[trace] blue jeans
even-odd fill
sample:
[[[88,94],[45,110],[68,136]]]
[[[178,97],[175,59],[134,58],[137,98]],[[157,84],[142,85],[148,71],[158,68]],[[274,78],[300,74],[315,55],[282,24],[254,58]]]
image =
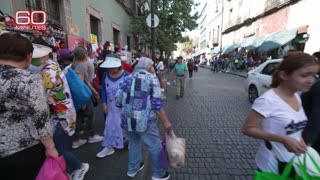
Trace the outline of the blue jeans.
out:
[[[53,138],[55,145],[56,148],[59,153],[59,155],[62,155],[66,161],[66,164],[72,168],[73,170],[80,169],[82,165],[82,162],[72,153],[68,151],[67,150],[68,136],[64,131],[60,123],[57,123],[56,128],[54,133]]]
[[[160,168],[160,157],[161,145],[159,137],[159,131],[157,126],[156,123],[152,123],[148,129],[144,132],[128,132],[129,146],[129,156],[128,171],[129,173],[133,173],[135,172],[139,169],[142,157],[141,150],[142,142],[145,144],[148,150],[152,163],[152,176],[157,178],[161,177],[165,175],[166,171],[165,169]]]

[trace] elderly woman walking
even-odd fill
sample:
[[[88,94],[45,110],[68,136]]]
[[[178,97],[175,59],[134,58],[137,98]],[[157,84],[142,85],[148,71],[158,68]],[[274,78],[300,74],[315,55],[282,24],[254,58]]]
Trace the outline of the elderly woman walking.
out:
[[[0,116],[0,167],[1,171],[0,175],[0,179],[15,179],[34,180],[44,161],[47,155],[57,159],[58,153],[55,147],[52,137],[52,130],[49,121],[49,108],[47,103],[47,99],[44,86],[40,75],[34,74],[28,70],[33,52],[33,47],[30,41],[26,38],[19,34],[13,33],[5,33],[0,36]]]
[[[103,75],[102,90],[102,99],[104,111],[107,115],[105,123],[104,138],[102,145],[104,147],[96,156],[99,158],[103,158],[107,156],[112,155],[115,151],[113,148],[121,149],[125,147],[126,135],[121,126],[121,109],[115,105],[115,99],[116,93],[124,79],[129,73],[121,68],[121,60],[116,57],[111,55],[107,55],[106,60],[99,66],[102,68],[106,68],[107,72]]]
[[[152,161],[152,180],[166,180],[170,178],[169,173],[164,169],[160,168],[160,164],[159,160],[161,147],[159,135],[159,131],[157,125],[157,115],[168,133],[171,129],[171,125],[162,106],[160,84],[153,68],[153,62],[150,58],[141,57],[133,73],[126,77],[124,79],[119,91],[117,92],[116,101],[117,106],[122,108],[122,120],[121,124],[122,128],[128,132],[129,146],[129,159],[127,176],[134,177],[144,166],[141,155],[141,141],[146,145]]]

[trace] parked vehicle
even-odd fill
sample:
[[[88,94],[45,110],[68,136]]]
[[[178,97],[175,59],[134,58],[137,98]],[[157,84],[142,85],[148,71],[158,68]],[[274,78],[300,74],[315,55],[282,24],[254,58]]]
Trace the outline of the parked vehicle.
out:
[[[245,89],[248,93],[248,98],[251,103],[258,97],[268,90],[272,80],[272,74],[276,68],[278,64],[283,60],[281,59],[274,59],[272,60],[268,60],[260,65],[256,68],[248,72],[247,77],[245,80]]]

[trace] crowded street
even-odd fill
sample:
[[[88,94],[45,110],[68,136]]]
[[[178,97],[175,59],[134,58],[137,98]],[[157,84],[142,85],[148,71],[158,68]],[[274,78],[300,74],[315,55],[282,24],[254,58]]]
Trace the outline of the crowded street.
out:
[[[258,147],[258,141],[241,135],[240,128],[251,105],[244,90],[243,85],[244,78],[224,73],[218,73],[214,74],[208,69],[204,68],[200,68],[191,79],[186,79],[185,89],[186,93],[184,97],[178,100],[175,99],[175,88],[169,75],[169,82],[167,98],[164,102],[164,107],[171,122],[176,135],[187,139],[186,150],[186,165],[180,169],[171,169],[172,174],[171,179],[176,180],[210,180],[221,179],[225,180],[234,179],[252,179],[252,175],[253,171],[256,167],[254,160],[255,153]],[[131,178],[126,177],[127,165],[127,150],[118,150],[115,154],[103,159],[96,159],[94,154],[100,150],[101,144],[87,144],[73,152],[86,162],[90,163],[91,168],[87,175],[87,179],[102,180],[108,177],[109,180],[128,180]],[[150,179],[152,167],[148,166],[132,180]],[[102,133],[104,126],[103,122],[99,122],[98,125]],[[144,158],[147,162],[147,152]]]
[[[282,179],[307,180],[320,179],[320,26],[315,14],[320,6],[320,0],[102,0],[0,0],[0,180],[273,180]]]

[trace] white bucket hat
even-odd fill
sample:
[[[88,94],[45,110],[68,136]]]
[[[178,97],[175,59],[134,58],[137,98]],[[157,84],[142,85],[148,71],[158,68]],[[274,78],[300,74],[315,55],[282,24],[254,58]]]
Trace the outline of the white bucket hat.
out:
[[[116,68],[121,66],[122,64],[121,65],[121,60],[117,58],[113,57],[106,57],[105,61],[99,66],[102,68]]]
[[[45,56],[52,52],[52,49],[51,48],[46,46],[33,43],[33,49],[34,47],[32,58],[40,58]]]

